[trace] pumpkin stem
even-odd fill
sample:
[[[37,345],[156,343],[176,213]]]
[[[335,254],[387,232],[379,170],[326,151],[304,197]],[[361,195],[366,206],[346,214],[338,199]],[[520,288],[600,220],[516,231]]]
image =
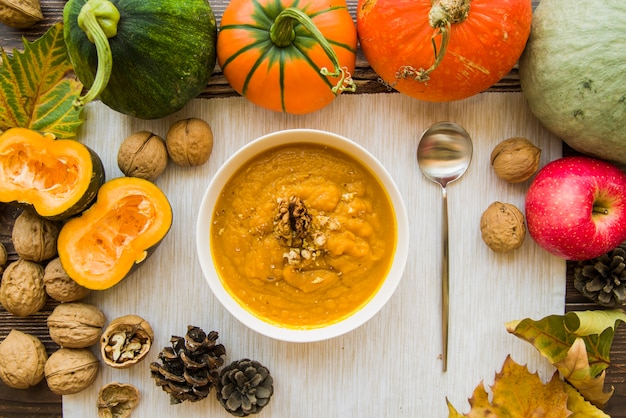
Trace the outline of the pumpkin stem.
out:
[[[333,72],[325,67],[320,69],[320,73],[325,76],[338,77],[338,81],[331,89],[334,94],[337,94],[347,90],[353,92],[357,89],[347,67],[341,65],[335,52],[328,41],[312,21],[310,17],[304,12],[297,8],[289,7],[282,10],[276,18],[270,29],[270,40],[278,47],[286,47],[292,44],[296,36],[294,28],[295,23],[301,24],[313,37],[324,51],[330,60],[333,66]]]
[[[468,17],[469,13],[471,0],[434,0],[429,13],[429,23],[435,30],[431,40],[435,59],[432,65],[427,69],[421,68],[417,71],[414,67],[408,66],[404,66],[399,69],[396,74],[396,79],[404,79],[410,77],[417,81],[425,83],[430,79],[430,75],[441,63],[447,50],[449,42],[452,24],[462,23]],[[441,42],[438,50],[436,40],[437,36],[441,36]]]
[[[117,25],[120,18],[120,14],[117,8],[108,0],[88,0],[82,7],[77,19],[79,27],[83,30],[90,41],[95,44],[97,53],[98,61],[96,72],[92,85],[88,92],[84,95],[76,99],[74,103],[74,107],[82,107],[99,96],[106,86],[109,80],[112,69],[112,55],[108,39],[117,35]]]

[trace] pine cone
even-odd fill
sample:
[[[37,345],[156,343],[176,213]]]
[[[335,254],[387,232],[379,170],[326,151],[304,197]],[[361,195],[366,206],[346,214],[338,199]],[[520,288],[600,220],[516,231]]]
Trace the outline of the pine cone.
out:
[[[166,347],[159,353],[158,358],[163,363],[154,362],[150,364],[151,376],[164,391],[170,394],[172,404],[177,404],[186,401],[194,402],[207,397],[211,389],[217,382],[219,378],[218,369],[223,365],[226,352],[223,345],[215,343],[218,338],[218,332],[212,331],[207,335],[201,328],[189,326],[185,337],[172,336],[171,341],[172,347]]]
[[[268,369],[255,360],[244,359],[243,360],[235,361],[222,369],[216,388],[218,400],[227,411],[233,415],[242,417],[258,413],[268,404],[273,393],[273,380]]]
[[[626,241],[613,250],[599,257],[592,259],[578,262],[574,271],[574,286],[579,292],[588,298],[606,307],[613,308],[619,307],[626,304]]]

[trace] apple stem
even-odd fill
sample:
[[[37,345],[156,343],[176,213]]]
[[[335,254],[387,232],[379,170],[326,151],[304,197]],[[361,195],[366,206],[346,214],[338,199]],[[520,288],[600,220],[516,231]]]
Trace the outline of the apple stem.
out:
[[[606,215],[609,213],[609,210],[606,208],[598,206],[593,206],[592,212]]]

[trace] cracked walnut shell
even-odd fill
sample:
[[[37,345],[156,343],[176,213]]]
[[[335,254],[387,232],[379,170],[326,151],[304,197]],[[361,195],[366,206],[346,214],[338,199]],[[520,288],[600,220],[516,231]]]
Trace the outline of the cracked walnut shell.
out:
[[[146,179],[150,181],[154,181],[163,173],[167,166],[168,160],[168,154],[164,140],[154,133],[147,131],[141,131],[128,136],[121,145],[118,151],[117,160],[118,166],[125,175],[131,177],[138,177]]]
[[[46,302],[47,296],[45,291],[43,279],[44,273],[44,268],[39,264],[32,261],[26,260],[20,258],[8,265],[2,275],[2,279],[0,283],[0,303],[6,310],[14,315],[21,317],[25,317],[35,313],[42,309]]]
[[[485,211],[481,216],[480,225],[482,238],[486,245],[495,252],[500,253],[508,252],[519,248],[523,243],[526,231],[524,216],[522,212],[515,206],[509,203],[493,202]]]
[[[95,380],[99,367],[99,361],[89,349],[83,348],[79,349],[73,348],[60,348],[51,355],[46,362],[44,370],[47,383],[50,390],[54,393],[60,395],[66,395],[78,393],[91,385]]]
[[[186,167],[203,165],[208,160],[212,151],[213,143],[213,134],[210,125],[203,120],[195,118],[189,118],[173,123],[169,129],[166,136],[166,145],[169,156],[175,164]]]
[[[17,330],[13,329],[0,345],[0,378],[7,386],[18,389],[25,389],[37,385],[44,377],[44,365],[48,357],[43,343],[36,337]]]
[[[58,305],[49,316],[47,322],[51,339],[59,345],[68,348],[86,348],[95,344],[99,341],[101,330],[105,323],[105,316],[96,306],[86,303],[71,302]]]
[[[97,402],[98,416],[101,418],[126,418],[130,416],[132,411],[136,406],[140,398],[139,390],[134,386],[130,384],[125,384],[114,382],[102,387],[99,392]]]
[[[505,140],[499,143],[493,150],[491,154],[491,164],[497,176],[503,180],[512,183],[519,183],[528,180],[537,172],[540,162],[541,149],[537,147],[526,138],[514,137]]]
[[[103,333],[100,340],[100,350],[104,363],[114,368],[128,368],[144,359],[151,348],[154,337],[153,331],[149,323],[144,319],[136,315],[126,315],[114,319],[107,327]]]

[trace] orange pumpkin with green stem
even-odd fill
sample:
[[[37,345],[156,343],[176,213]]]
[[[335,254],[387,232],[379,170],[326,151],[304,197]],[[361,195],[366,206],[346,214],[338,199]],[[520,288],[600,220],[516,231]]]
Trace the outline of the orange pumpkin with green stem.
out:
[[[357,26],[362,50],[371,67],[390,87],[415,98],[427,101],[440,102],[464,99],[489,88],[509,72],[514,67],[524,48],[530,32],[532,13],[531,0],[359,0],[357,7]]]
[[[217,47],[218,61],[225,77],[233,89],[255,104],[270,110],[295,114],[303,114],[315,111],[329,104],[342,91],[355,89],[350,75],[354,70],[356,59],[357,36],[355,26],[344,0],[307,0],[303,1],[285,0],[232,0],[222,15]]]

